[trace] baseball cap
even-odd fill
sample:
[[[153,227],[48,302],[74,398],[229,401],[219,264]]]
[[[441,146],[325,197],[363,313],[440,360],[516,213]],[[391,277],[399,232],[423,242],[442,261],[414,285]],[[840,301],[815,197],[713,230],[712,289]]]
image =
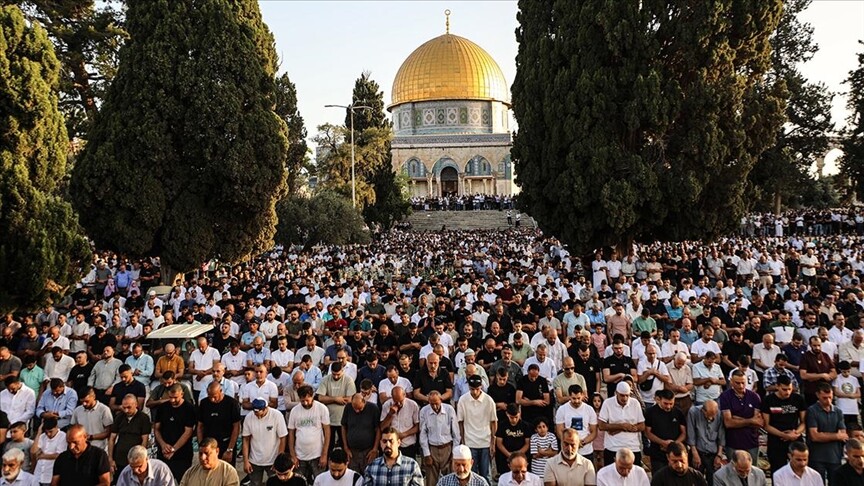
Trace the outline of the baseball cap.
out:
[[[264,398],[260,397],[258,397],[252,401],[252,406],[253,410],[262,410],[266,408],[267,408],[267,402]]]
[[[469,387],[474,388],[478,388],[482,386],[482,380],[480,376],[476,375],[471,375],[467,380]]]

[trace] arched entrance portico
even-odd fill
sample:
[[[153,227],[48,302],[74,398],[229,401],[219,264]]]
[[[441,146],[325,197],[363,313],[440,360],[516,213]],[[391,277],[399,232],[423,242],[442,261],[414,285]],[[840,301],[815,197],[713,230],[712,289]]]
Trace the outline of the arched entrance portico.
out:
[[[440,173],[440,178],[442,195],[453,194],[457,194],[459,190],[458,183],[458,172],[453,166],[447,166],[442,169]]]

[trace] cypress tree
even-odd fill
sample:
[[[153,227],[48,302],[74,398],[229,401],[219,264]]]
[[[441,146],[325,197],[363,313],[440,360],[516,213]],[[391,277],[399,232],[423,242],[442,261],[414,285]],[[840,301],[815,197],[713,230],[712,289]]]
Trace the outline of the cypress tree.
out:
[[[307,133],[303,119],[297,107],[297,95],[295,83],[291,82],[287,73],[277,78],[276,83],[277,92],[275,112],[286,123],[288,146],[285,162],[285,168],[287,172],[287,194],[296,194],[303,183],[303,170],[307,168],[308,162],[308,149],[306,141]]]
[[[91,132],[90,139],[72,177],[71,190],[85,226],[98,246],[136,256],[160,255],[164,278],[172,279],[172,269],[187,271],[214,257],[231,263],[270,246],[276,227],[275,203],[285,189],[286,125],[274,111],[276,100],[274,40],[263,22],[255,0],[156,0],[129,3],[126,26],[131,39],[121,51],[119,70]]]
[[[18,6],[0,6],[0,107],[0,193],[0,267],[0,312],[20,308],[32,310],[60,293],[79,276],[78,265],[89,256],[89,248],[70,205],[56,195],[57,186],[66,169],[66,155],[70,148],[63,118],[58,108],[58,90],[61,67],[45,31],[37,24],[28,24]]]
[[[520,202],[546,231],[559,237],[579,253],[608,245],[624,245],[635,238],[654,239],[710,238],[732,227],[745,209],[746,178],[757,156],[770,146],[783,119],[783,84],[762,82],[770,61],[769,37],[778,23],[782,0],[717,0],[707,5],[656,0],[637,2],[565,2],[522,0],[519,4],[517,71],[512,90],[514,113],[519,123],[512,152],[521,189]]]
[[[851,185],[851,193],[860,200],[864,198],[864,50],[857,55],[858,67],[849,73],[846,83],[848,87],[847,108],[850,113],[847,119],[847,126],[843,134],[842,146],[844,154],[840,160],[841,173],[848,177]],[[860,45],[864,46],[864,41],[859,41]]]

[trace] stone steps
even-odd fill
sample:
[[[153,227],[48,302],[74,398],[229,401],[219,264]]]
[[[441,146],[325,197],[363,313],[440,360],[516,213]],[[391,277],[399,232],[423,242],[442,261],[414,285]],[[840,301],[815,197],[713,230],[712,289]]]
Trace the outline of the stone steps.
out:
[[[407,219],[411,223],[413,231],[439,231],[444,227],[449,230],[457,229],[466,230],[483,229],[481,230],[507,229],[507,211],[490,210],[470,211],[421,211],[414,211]],[[535,221],[525,213],[521,213],[521,227],[536,227]],[[514,213],[514,224],[515,222],[515,211]]]

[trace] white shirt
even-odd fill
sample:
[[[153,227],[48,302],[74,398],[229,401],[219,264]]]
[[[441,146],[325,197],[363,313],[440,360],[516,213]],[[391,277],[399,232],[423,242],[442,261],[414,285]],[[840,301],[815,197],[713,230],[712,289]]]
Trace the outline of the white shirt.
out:
[[[271,361],[277,366],[281,368],[288,367],[289,365],[293,366],[295,356],[293,352],[289,349],[282,351],[277,349],[271,353]]]
[[[410,396],[413,390],[413,387],[410,381],[406,378],[398,376],[395,384],[391,382],[389,378],[384,378],[386,379],[380,381],[378,385],[378,393],[380,394],[384,393],[388,398],[392,396],[392,390],[397,386],[402,387],[405,392]]]
[[[288,428],[295,430],[295,450],[299,460],[316,460],[321,456],[324,443],[323,426],[329,426],[330,420],[329,412],[326,405],[314,400],[310,409],[306,409],[301,405],[295,406],[289,414],[288,423]]]
[[[590,433],[590,425],[597,426],[597,414],[592,407],[583,402],[578,408],[574,408],[569,402],[558,408],[555,417],[555,425],[563,424],[565,428],[572,428],[576,430],[582,440],[582,446],[579,450],[579,454],[584,455],[590,454],[594,452],[593,441],[587,443],[583,441]]]
[[[529,471],[526,472],[524,480],[520,483],[516,482],[512,477],[512,472],[508,471],[500,476],[498,482],[498,486],[543,486],[542,478]]]
[[[596,476],[596,486],[649,486],[650,483],[646,473],[639,465],[634,465],[627,477],[622,477],[618,472],[614,463],[600,469]]]
[[[836,326],[832,326],[828,332],[828,336],[829,340],[839,346],[851,340],[853,335],[853,332],[847,328],[838,329]]]
[[[781,351],[780,347],[775,344],[770,349],[766,349],[764,344],[762,343],[754,345],[752,355],[754,367],[759,371],[764,371],[774,365],[775,359],[776,357]],[[758,358],[764,366],[760,366],[756,361]]]
[[[492,437],[490,425],[491,422],[497,422],[497,417],[494,400],[484,392],[482,392],[476,400],[469,394],[463,397],[457,404],[457,418],[463,425],[465,438],[463,438],[464,444],[471,448],[488,448],[492,443]]]
[[[669,376],[668,368],[656,355],[653,363],[649,363],[647,358],[640,360],[637,366],[637,374],[641,375],[649,369],[657,369],[661,375]],[[653,375],[653,387],[647,392],[639,388],[640,393],[644,402],[651,404],[655,402],[654,397],[656,392],[664,388],[665,384],[660,379]]]
[[[792,470],[790,465],[788,464],[773,474],[772,481],[772,486],[824,486],[823,480],[820,474],[810,467],[807,467],[801,477],[797,476]]]
[[[54,357],[50,355],[46,358],[44,371],[46,379],[59,378],[65,382],[68,381],[69,374],[71,370],[75,365],[75,360],[70,356],[63,354],[59,362],[55,361]]]
[[[220,361],[221,357],[218,351],[212,347],[208,347],[203,353],[197,348],[191,353],[190,360],[190,364],[194,364],[194,369],[199,371],[211,369],[214,363]],[[201,382],[193,379],[193,389],[198,392],[201,388]]]
[[[234,356],[230,351],[221,356],[221,361],[227,371],[240,371],[244,369],[247,358],[245,351],[240,351]],[[238,376],[231,377],[231,380],[241,386],[247,384],[243,373]]]
[[[253,465],[268,466],[273,464],[279,450],[279,439],[287,436],[288,432],[283,414],[276,410],[268,407],[266,415],[260,419],[254,412],[247,415],[243,423],[243,437],[250,437],[250,442],[249,460]]]
[[[271,398],[276,398],[278,403],[279,392],[277,385],[270,381],[265,379],[264,383],[260,387],[255,379],[244,386],[244,391],[243,398],[249,397],[250,401],[260,397],[268,400],[268,405]]]
[[[535,355],[526,359],[526,360],[523,366],[523,374],[528,375],[528,370],[531,364],[537,364],[539,367],[540,375],[552,382],[558,373],[558,368],[554,362],[547,356],[541,364]]]
[[[667,340],[661,347],[661,358],[674,357],[679,352],[683,352],[688,355],[688,363],[689,361],[690,350],[686,343],[679,340],[678,343],[674,344]]]
[[[343,475],[337,480],[333,478],[329,470],[320,474],[315,478],[313,486],[359,486],[363,484],[363,474],[359,474],[348,467]]]
[[[42,433],[39,439],[39,447],[44,454],[58,454],[67,450],[66,435],[63,431],[59,431],[53,438],[49,438],[46,433]],[[36,462],[34,471],[34,475],[40,483],[50,483],[53,475],[53,469],[54,459],[41,459]]]
[[[645,421],[641,405],[638,401],[632,397],[628,399],[627,403],[623,408],[617,401],[617,395],[607,399],[603,402],[598,419],[608,424],[619,424],[624,423],[637,424]],[[615,435],[605,434],[604,445],[607,450],[618,450],[622,448],[628,448],[633,451],[640,451],[642,446],[641,441],[641,434],[637,432],[626,432],[622,431]]]
[[[690,348],[692,354],[694,354],[698,357],[704,357],[708,351],[713,351],[719,357],[721,350],[719,346],[715,341],[711,340],[706,344],[703,339],[699,339],[692,344]]]
[[[10,424],[20,421],[27,423],[34,415],[36,406],[36,397],[34,391],[25,385],[22,385],[18,392],[13,395],[8,389],[4,389],[0,394],[0,407],[7,415],[8,420]]]

